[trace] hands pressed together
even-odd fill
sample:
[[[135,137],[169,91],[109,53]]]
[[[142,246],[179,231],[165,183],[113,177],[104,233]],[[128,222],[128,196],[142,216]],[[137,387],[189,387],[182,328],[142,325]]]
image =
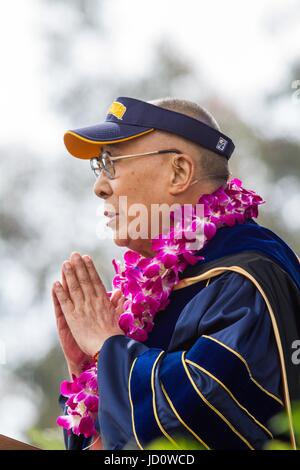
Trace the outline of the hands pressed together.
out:
[[[52,296],[60,341],[71,374],[79,375],[84,364],[91,361],[93,357],[101,348],[105,340],[111,336],[124,334],[118,324],[119,317],[123,310],[124,298],[121,291],[115,291],[109,300],[105,288],[90,256],[84,255],[74,252],[69,259],[62,264],[62,282],[56,281],[52,288]]]

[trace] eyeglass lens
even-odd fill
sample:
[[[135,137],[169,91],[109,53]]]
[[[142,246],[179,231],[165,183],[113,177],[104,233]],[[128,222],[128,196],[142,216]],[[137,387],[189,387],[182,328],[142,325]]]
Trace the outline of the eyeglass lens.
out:
[[[90,160],[91,167],[96,177],[99,177],[103,169],[109,178],[113,178],[115,173],[114,170],[114,164],[112,160],[110,159],[110,155],[108,152],[104,152],[99,155],[99,157],[95,157]]]

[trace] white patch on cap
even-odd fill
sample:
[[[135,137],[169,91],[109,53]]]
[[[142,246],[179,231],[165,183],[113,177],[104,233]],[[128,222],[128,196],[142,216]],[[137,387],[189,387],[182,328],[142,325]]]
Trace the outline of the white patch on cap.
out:
[[[221,137],[220,137],[218,142],[216,146],[216,150],[217,149],[221,151],[224,151],[228,143],[229,142],[225,139]]]

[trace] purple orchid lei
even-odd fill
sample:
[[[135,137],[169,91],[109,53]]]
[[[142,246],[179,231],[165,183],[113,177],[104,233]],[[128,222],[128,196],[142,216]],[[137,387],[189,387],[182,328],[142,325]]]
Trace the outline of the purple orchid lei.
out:
[[[157,312],[165,309],[169,302],[169,297],[174,287],[180,280],[179,276],[189,264],[192,265],[205,258],[197,253],[216,233],[219,228],[225,226],[232,226],[258,216],[258,206],[265,202],[262,198],[253,191],[244,189],[239,179],[232,179],[223,187],[218,188],[214,193],[202,195],[199,199],[198,204],[203,204],[204,213],[201,221],[193,211],[189,224],[183,227],[175,223],[167,235],[160,235],[152,240],[152,250],[157,254],[153,257],[147,258],[133,251],[129,250],[124,254],[123,263],[113,260],[113,264],[116,272],[112,284],[114,289],[120,289],[125,297],[124,310],[119,319],[119,326],[127,336],[141,342],[146,341],[154,326],[154,319]],[[83,434],[86,438],[95,435],[96,431],[94,424],[98,409],[99,397],[97,381],[97,363],[92,363],[85,368],[78,378],[73,375],[73,382],[63,381],[60,390],[62,395],[68,398],[66,415],[58,417],[57,424],[77,435]],[[200,248],[190,249],[187,242],[191,241],[191,233],[195,233],[201,225],[203,235]]]
[[[87,438],[96,434],[96,430],[94,425],[98,410],[98,405],[99,401],[97,379],[97,369],[96,364],[88,364],[77,378],[74,374],[71,381],[62,381],[60,388],[60,393],[64,396],[69,398],[66,402],[67,410],[67,414],[57,418],[57,424],[67,430],[69,435],[71,431],[77,435],[83,435]]]

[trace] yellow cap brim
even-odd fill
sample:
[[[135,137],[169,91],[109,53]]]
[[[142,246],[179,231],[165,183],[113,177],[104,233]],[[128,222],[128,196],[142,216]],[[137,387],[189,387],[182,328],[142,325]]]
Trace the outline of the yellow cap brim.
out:
[[[69,153],[73,156],[77,158],[84,159],[90,159],[99,156],[102,146],[104,145],[127,141],[136,138],[153,131],[156,129],[152,128],[147,130],[131,136],[123,138],[118,138],[111,140],[104,140],[100,141],[90,140],[78,134],[73,131],[67,131],[64,135],[64,143]]]

